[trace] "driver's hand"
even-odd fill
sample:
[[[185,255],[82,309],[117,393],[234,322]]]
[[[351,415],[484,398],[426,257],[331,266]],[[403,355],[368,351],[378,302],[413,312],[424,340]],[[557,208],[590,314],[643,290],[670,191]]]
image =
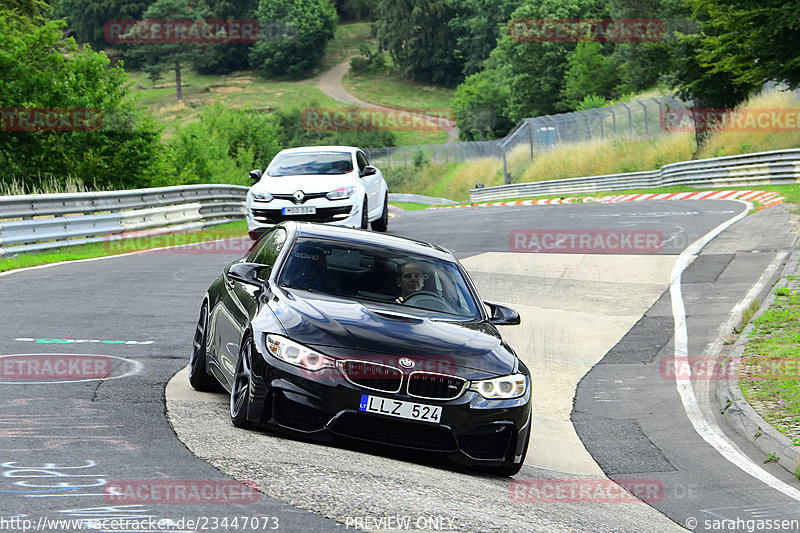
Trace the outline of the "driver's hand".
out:
[[[402,304],[404,303],[403,298],[402,296],[399,297],[395,299],[396,303]]]

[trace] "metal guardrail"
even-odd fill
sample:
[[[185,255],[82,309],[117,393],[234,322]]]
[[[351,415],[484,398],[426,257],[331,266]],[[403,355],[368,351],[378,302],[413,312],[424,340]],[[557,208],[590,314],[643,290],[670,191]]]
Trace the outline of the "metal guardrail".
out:
[[[533,196],[588,194],[604,191],[649,188],[683,185],[698,187],[717,187],[791,184],[800,182],[800,149],[783,150],[714,158],[682,162],[666,165],[657,170],[620,174],[584,177],[477,188],[470,191],[470,201],[479,202]]]
[[[195,230],[244,218],[247,187],[228,185],[189,185],[185,186],[98,192],[8,196],[0,198],[0,256],[22,252],[37,251],[109,240],[111,235],[114,240],[140,236],[142,230],[150,234]]]

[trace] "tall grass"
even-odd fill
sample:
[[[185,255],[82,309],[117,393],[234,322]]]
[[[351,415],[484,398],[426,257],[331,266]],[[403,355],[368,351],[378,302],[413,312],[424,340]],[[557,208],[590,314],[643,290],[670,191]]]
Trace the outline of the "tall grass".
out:
[[[419,168],[403,167],[386,168],[382,169],[388,185],[391,192],[413,193],[436,197],[442,197],[457,201],[468,200],[470,191],[477,184],[488,186],[503,184],[502,163],[496,159],[488,158],[462,163],[428,164]]]
[[[625,137],[613,139],[604,139],[579,143],[559,145],[551,150],[535,153],[531,164],[529,148],[524,146],[518,148],[511,153],[509,165],[514,182],[525,182],[640,171],[653,170],[672,162],[691,159],[695,147],[693,134],[688,132],[667,134],[647,139],[641,139]]]
[[[652,170],[657,169],[666,164],[696,159],[800,147],[800,127],[789,131],[733,131],[729,128],[713,132],[708,138],[706,144],[698,152],[694,132],[671,132],[648,138],[624,137],[558,145],[553,150],[534,152],[532,162],[529,145],[518,146],[507,157],[507,166],[513,182],[517,183]],[[502,166],[498,160],[480,160],[459,164],[440,165],[428,164],[419,169],[392,169],[389,174],[401,174],[402,178],[395,181],[393,191],[444,197],[459,201],[468,199],[468,190],[475,184],[483,183],[487,186],[503,183]],[[771,90],[751,98],[740,107],[740,111],[772,109],[784,109],[783,117],[793,112],[800,114],[800,97],[794,93]]]
[[[90,188],[81,179],[71,176],[66,177],[63,181],[57,180],[52,176],[48,176],[42,177],[41,174],[37,180],[27,180],[13,176],[3,179],[0,183],[0,196],[35,194],[72,193],[95,191],[99,189],[95,182]]]
[[[783,131],[765,129],[761,131],[737,131],[730,126],[714,133],[696,157],[704,158],[800,147],[800,128],[795,120],[794,129],[788,128]],[[780,110],[783,117],[793,112],[796,118],[800,110],[800,97],[795,93],[774,90],[770,90],[750,98],[747,102],[738,108],[744,110],[764,110],[773,109]]]

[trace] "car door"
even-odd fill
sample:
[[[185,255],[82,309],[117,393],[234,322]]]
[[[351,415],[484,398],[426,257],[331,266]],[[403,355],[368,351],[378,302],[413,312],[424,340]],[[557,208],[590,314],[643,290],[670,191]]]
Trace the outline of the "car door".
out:
[[[359,175],[361,175],[365,188],[367,192],[370,218],[376,218],[381,211],[382,207],[383,199],[380,195],[381,189],[381,183],[383,179],[379,169],[376,174],[368,176],[363,176],[364,169],[369,163],[367,157],[361,150],[356,151],[356,157],[359,169]]]
[[[238,359],[242,339],[258,309],[257,293],[263,289],[231,279],[227,275],[228,266],[224,272],[225,291],[220,300],[215,321],[220,367],[227,382],[231,384]],[[282,248],[286,238],[286,231],[282,228],[275,228],[261,238],[262,244],[245,257],[243,261],[267,265],[273,267],[279,253]]]

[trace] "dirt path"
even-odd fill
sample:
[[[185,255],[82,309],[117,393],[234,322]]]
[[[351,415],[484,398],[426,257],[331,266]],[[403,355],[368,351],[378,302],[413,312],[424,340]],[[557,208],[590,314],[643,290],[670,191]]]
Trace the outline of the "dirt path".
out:
[[[387,111],[399,111],[396,109],[369,103],[359,99],[346,91],[341,81],[349,69],[349,59],[322,73],[319,77],[318,86],[321,91],[330,97],[336,100],[350,105]],[[447,132],[447,137],[446,144],[457,142],[458,136],[458,130],[455,126],[455,122],[451,120],[445,122],[445,125],[441,128]],[[437,123],[443,123],[440,117],[427,117],[428,119]]]

